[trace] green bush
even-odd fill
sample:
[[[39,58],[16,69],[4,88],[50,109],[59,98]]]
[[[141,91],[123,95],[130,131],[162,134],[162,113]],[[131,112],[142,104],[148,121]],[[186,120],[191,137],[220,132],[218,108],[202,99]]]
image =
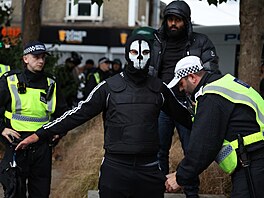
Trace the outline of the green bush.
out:
[[[12,69],[19,68],[23,67],[22,66],[22,44],[21,40],[18,40],[18,43],[15,45],[13,45],[8,48],[3,47],[3,48],[0,49],[0,62],[1,64],[10,65]]]

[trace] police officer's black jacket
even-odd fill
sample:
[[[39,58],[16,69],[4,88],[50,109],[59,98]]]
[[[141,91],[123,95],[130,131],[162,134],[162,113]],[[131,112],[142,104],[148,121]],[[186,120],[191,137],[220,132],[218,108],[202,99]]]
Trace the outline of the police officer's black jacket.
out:
[[[98,86],[97,78],[96,80],[95,73],[97,73],[99,74],[99,82],[100,82],[110,77],[111,74],[110,71],[103,71],[99,68],[98,68],[93,72],[89,73],[86,77],[86,82],[84,92],[84,97],[85,99],[97,84]]]
[[[104,147],[107,153],[134,154],[156,154],[158,150],[158,133],[157,128],[159,112],[162,109],[177,120],[187,127],[191,126],[190,114],[175,98],[170,90],[166,85],[162,83],[160,79],[149,76],[147,80],[141,84],[136,84],[124,73],[120,73],[102,82],[97,86],[93,90],[89,95],[86,100],[80,102],[78,106],[68,111],[61,117],[43,126],[43,127],[35,133],[42,139],[52,135],[68,131],[80,125],[94,117],[103,111],[105,140]]]
[[[216,94],[206,94],[197,98],[198,104],[195,116],[195,121],[192,128],[190,140],[187,152],[184,158],[177,168],[177,183],[182,186],[192,184],[194,178],[205,170],[215,159],[222,146],[224,139],[231,141],[237,139],[238,132],[243,136],[251,134],[260,131],[259,125],[257,123],[253,109],[245,105],[239,104],[235,104],[221,96]],[[222,77],[222,75],[212,74],[205,74],[193,93],[192,98],[194,101],[194,95],[198,93],[201,87]],[[263,150],[264,143],[262,142],[249,145],[247,149],[249,153],[258,150]],[[264,153],[263,154],[258,156],[264,158]]]
[[[47,77],[54,79],[55,79],[52,75],[44,72],[43,71],[38,73],[33,73],[26,69],[24,71],[16,70],[12,70],[4,75],[0,78],[0,110],[0,131],[3,131],[5,127],[10,128],[12,128],[9,119],[6,119],[4,115],[6,110],[10,112],[11,112],[11,97],[10,92],[8,86],[6,77],[12,75],[18,75],[19,82],[24,81],[24,82],[26,86],[27,87],[39,89],[47,89],[48,86],[47,81]],[[60,116],[61,115],[67,110],[67,106],[65,100],[62,96],[62,95],[58,86],[56,88],[56,107],[55,111],[52,116],[53,117],[55,118]]]

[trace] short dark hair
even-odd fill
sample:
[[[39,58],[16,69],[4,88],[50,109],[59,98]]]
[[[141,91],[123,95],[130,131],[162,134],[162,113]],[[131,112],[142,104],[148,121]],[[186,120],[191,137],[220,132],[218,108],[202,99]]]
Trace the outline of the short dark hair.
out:
[[[91,59],[87,59],[86,62],[86,64],[90,64],[94,65],[94,61]]]

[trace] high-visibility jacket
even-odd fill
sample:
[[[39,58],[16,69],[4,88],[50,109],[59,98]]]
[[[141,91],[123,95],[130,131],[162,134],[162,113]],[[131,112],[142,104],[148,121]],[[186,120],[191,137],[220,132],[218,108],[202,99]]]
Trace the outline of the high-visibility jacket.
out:
[[[19,82],[18,78],[16,74],[7,76],[7,80],[8,86],[11,96],[11,112],[5,110],[5,117],[9,119],[12,127],[14,130],[19,131],[34,132],[38,129],[44,124],[48,123],[51,118],[51,114],[54,113],[56,105],[56,85],[54,80],[48,77],[47,78],[48,86],[54,85],[54,89],[52,94],[50,98],[47,98],[47,89],[38,89],[26,87],[26,93],[20,93],[17,86]]]
[[[256,116],[256,120],[259,126],[260,131],[243,137],[244,143],[245,146],[264,140],[264,102],[262,98],[257,91],[242,81],[236,78],[229,74],[228,74],[213,82],[206,85],[202,90],[202,95],[207,94],[217,94],[225,98],[233,103],[239,104],[243,104],[248,106],[254,110]],[[238,140],[236,139],[231,142],[224,140],[222,148],[218,154],[215,160],[219,165],[224,172],[228,173],[232,173],[235,169],[237,165],[237,155],[235,149],[239,148],[238,147]]]
[[[99,84],[101,81],[99,72],[94,72],[96,73],[92,73],[88,74],[87,79],[88,81],[92,75],[93,75],[97,84]]]
[[[8,65],[0,64],[0,78],[5,72],[10,71],[10,66]]]

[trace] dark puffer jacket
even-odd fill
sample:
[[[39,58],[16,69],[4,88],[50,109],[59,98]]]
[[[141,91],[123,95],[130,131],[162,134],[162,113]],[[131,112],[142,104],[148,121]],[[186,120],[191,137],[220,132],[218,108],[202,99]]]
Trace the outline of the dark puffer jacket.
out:
[[[190,18],[191,12],[190,7],[183,1],[174,1],[167,5],[164,11],[164,20],[160,28],[154,32],[155,41],[154,39],[153,47],[151,65],[148,72],[152,75],[157,76],[160,71],[162,70],[161,61],[166,48],[168,37],[166,33],[166,22],[168,15],[173,15],[181,17],[184,21],[187,32],[188,39],[186,43],[185,51],[183,51],[182,57],[190,55],[194,55],[200,57],[204,64],[205,70],[212,71],[220,74],[218,62],[218,57],[216,53],[216,50],[212,42],[206,35],[199,33],[193,32],[192,28],[191,17]]]

